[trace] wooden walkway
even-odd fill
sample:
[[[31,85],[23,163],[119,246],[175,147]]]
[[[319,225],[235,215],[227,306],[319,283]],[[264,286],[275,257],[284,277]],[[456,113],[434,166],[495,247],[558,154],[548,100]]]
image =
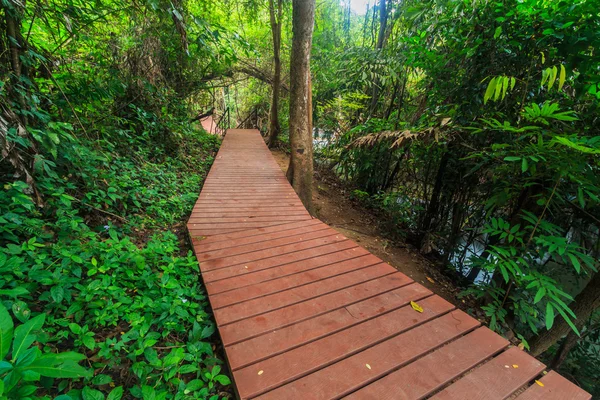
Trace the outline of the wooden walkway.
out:
[[[188,227],[239,397],[243,399],[335,399],[345,397],[352,399],[451,399],[588,400],[591,396],[553,371],[545,374],[545,366],[449,303],[307,213],[256,130],[229,130],[191,216]],[[420,313],[411,306],[411,300],[423,309]]]

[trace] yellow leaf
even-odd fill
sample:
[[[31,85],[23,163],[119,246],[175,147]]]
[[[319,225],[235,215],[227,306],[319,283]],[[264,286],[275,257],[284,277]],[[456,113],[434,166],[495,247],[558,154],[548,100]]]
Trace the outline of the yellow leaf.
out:
[[[423,308],[416,303],[417,302],[411,301],[410,304],[413,309],[418,312],[421,313],[423,312]]]
[[[542,387],[546,386],[541,382],[537,380],[535,380],[535,383]]]
[[[371,370],[371,366],[368,364],[366,364],[366,367],[370,370]]]
[[[520,367],[516,364],[513,364],[512,367],[516,369],[517,368],[518,368]]]
[[[563,64],[561,64],[560,67],[559,81],[558,90],[560,91],[562,88],[565,82],[566,76],[566,72],[565,68]]]
[[[430,283],[435,283],[435,281],[430,277],[426,277],[428,281],[432,282]]]
[[[264,372],[265,371],[262,370],[258,371],[258,375],[262,375]]]

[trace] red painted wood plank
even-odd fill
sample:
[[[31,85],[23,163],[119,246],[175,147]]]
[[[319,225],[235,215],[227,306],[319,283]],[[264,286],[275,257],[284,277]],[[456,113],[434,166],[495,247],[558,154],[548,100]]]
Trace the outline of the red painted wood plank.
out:
[[[433,352],[353,393],[346,398],[350,400],[365,400],[394,399],[415,400],[424,398],[484,361],[493,356],[508,346],[510,343],[484,326]]]
[[[295,252],[301,250],[319,247],[324,245],[348,240],[343,235],[339,234],[331,234],[331,235],[321,238],[303,241],[304,242],[286,245],[275,248],[266,249],[220,259],[211,260],[201,263],[200,268],[201,266],[202,271],[208,271],[238,264],[242,264]]]
[[[531,381],[543,371],[545,365],[516,347],[513,347],[476,369],[431,398],[438,400],[462,399],[477,400],[484,400],[505,399],[521,387]],[[513,368],[513,365],[518,365],[518,368]]]
[[[238,265],[211,271],[206,271],[201,274],[205,282],[211,282],[253,272],[267,269],[299,261],[308,260],[325,254],[338,252],[338,251],[350,249],[357,249],[358,245],[348,239],[344,241],[315,248],[306,249],[286,254],[279,256]]]
[[[227,234],[215,236],[208,238],[203,239],[201,243],[212,243],[225,241],[227,242],[231,242],[237,239],[245,237],[260,235],[288,230],[302,227],[314,224],[318,224],[321,222],[314,219],[312,220],[302,221],[283,224],[277,226],[267,227],[244,231],[231,234]]]
[[[300,347],[269,359],[238,370],[234,374],[237,385],[241,398],[250,398],[295,380],[373,346],[399,334],[451,311],[454,307],[449,303],[437,296],[432,296],[422,301],[425,312],[419,314],[409,306],[404,307]],[[378,360],[373,358],[372,363],[377,364]],[[280,394],[280,399],[289,397]],[[258,371],[263,371],[262,375],[257,375]]]
[[[276,238],[266,239],[260,242],[254,242],[221,249],[202,252],[203,246],[201,245],[195,248],[198,260],[201,262],[206,262],[210,260],[229,257],[271,248],[278,247],[334,235],[340,235],[336,231],[323,227],[320,230],[315,229],[311,231],[298,233],[293,235]]]
[[[252,236],[248,236],[237,238],[234,240],[225,240],[208,242],[204,240],[194,240],[195,252],[197,255],[219,250],[241,246],[254,243],[299,235],[319,231],[330,229],[327,225],[319,223],[315,220],[310,220],[310,222],[315,221],[312,224],[292,229],[281,230],[277,232],[266,233]]]
[[[263,283],[267,284],[276,279],[280,278],[284,279],[290,275],[294,276],[305,271],[309,271],[314,269],[328,266],[332,264],[361,257],[370,254],[365,249],[358,247],[353,248],[323,255],[257,271],[249,271],[244,268],[239,269],[240,274],[227,278],[205,283],[208,293],[212,295],[238,289],[246,288],[256,284]]]
[[[216,323],[221,326],[295,304],[362,283],[390,274],[397,273],[394,268],[386,264],[378,264],[369,267],[333,277],[295,288],[265,296],[217,309],[213,306]]]
[[[479,322],[461,311],[454,311],[411,329],[404,333],[392,337],[361,352],[269,392],[258,398],[265,399],[289,399],[293,398],[332,399],[346,395],[365,385],[406,364],[479,326]],[[275,375],[276,371],[264,370],[257,381],[260,389],[253,391],[254,387],[250,386],[242,393],[241,387],[245,387],[246,381],[240,381],[239,375],[234,374],[241,398],[249,398],[275,387],[279,382],[270,385],[266,384],[267,372]],[[410,306],[397,311],[405,310],[415,312]],[[247,368],[252,370],[260,366],[260,363]],[[436,295],[427,300],[441,299]],[[386,316],[382,316],[372,321],[381,319]],[[414,316],[418,320],[424,317]]]
[[[429,290],[418,284],[413,283],[395,290],[385,293],[352,305],[332,311],[327,313],[272,332],[267,333],[261,336],[226,347],[230,366],[232,370],[238,369],[274,356],[363,322],[369,319],[406,305],[411,301],[417,301],[432,294]]]
[[[224,345],[230,345],[265,333],[270,331],[294,324],[339,308],[347,306],[409,284],[413,281],[402,273],[396,273],[350,287],[347,289],[327,294],[323,296],[276,310],[254,317],[242,320],[219,328]]]
[[[335,277],[341,274],[382,263],[380,259],[370,254],[364,256],[352,259],[348,261],[342,261],[322,267],[268,281],[218,294],[212,294],[211,299],[211,306],[216,309],[255,298],[279,292],[329,278]]]
[[[517,397],[517,400],[591,400],[592,396],[588,393],[555,372],[553,370],[538,380],[545,386],[541,386],[535,383],[523,393]]]

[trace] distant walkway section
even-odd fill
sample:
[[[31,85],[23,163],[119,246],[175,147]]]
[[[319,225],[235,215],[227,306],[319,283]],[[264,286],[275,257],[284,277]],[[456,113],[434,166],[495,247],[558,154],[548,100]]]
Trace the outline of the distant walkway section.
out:
[[[590,400],[591,396],[558,374],[546,371],[542,363],[515,347],[480,323],[344,236],[308,214],[271,155],[257,130],[228,130],[222,145],[190,218],[188,226],[237,392],[241,399],[424,399],[447,399]]]

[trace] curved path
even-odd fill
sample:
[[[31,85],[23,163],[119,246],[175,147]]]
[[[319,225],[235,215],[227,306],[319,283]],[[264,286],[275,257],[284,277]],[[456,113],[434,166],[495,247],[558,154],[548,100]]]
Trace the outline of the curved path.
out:
[[[354,399],[450,399],[589,400],[590,395],[553,371],[546,374],[545,366],[449,303],[318,220],[310,216],[283,175],[257,130],[228,130],[222,145],[189,220],[188,228],[239,397],[243,399],[335,399],[343,397]]]

